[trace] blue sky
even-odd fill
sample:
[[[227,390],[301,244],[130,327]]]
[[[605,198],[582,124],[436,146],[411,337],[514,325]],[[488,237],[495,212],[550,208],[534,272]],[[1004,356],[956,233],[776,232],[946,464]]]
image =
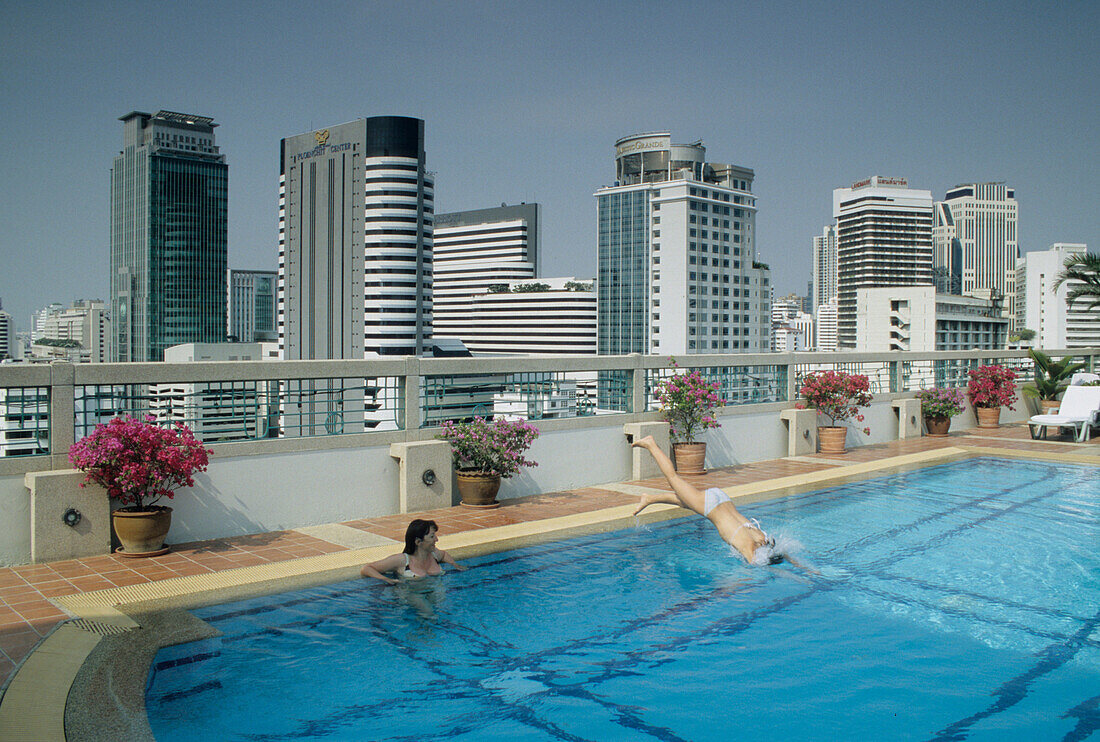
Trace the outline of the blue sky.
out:
[[[757,245],[760,259],[771,264],[778,293],[803,292],[810,275],[810,239],[831,221],[831,190],[873,174],[904,177],[939,198],[957,182],[1002,180],[1015,187],[1020,206],[1019,245],[1028,252],[1062,240],[1100,247],[1094,176],[1100,169],[1097,123],[1100,118],[1100,2],[1022,3],[549,2],[41,3],[8,0],[0,13],[0,136],[4,165],[0,182],[0,301],[27,330],[32,311],[50,302],[107,296],[109,166],[121,146],[122,113],[166,109],[212,116],[220,125],[216,137],[230,164],[229,266],[276,268],[278,148],[280,138],[369,115],[410,115],[425,119],[428,165],[437,175],[438,212],[534,201],[543,203],[545,274],[591,276],[595,271],[595,189],[612,181],[614,139],[641,131],[670,130],[676,142],[704,139],[709,159],[752,167],[758,199]]]

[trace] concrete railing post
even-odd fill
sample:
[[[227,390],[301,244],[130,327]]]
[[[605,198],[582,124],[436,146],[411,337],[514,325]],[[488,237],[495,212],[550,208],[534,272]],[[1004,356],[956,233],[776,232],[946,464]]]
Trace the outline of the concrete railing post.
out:
[[[49,410],[48,412],[51,465],[53,469],[69,469],[68,452],[75,440],[75,366],[68,362],[51,362],[50,368]]]
[[[406,435],[407,440],[414,438],[417,434],[423,422],[420,394],[421,384],[419,358],[415,356],[405,358],[405,375],[403,379],[402,419],[401,423]]]
[[[629,354],[629,361],[631,366],[630,385],[630,412],[636,415],[646,412],[646,370],[642,364],[642,356],[638,354]]]
[[[799,456],[817,453],[817,420],[818,414],[816,409],[799,409],[789,408],[781,411],[780,418],[788,423],[788,456]]]
[[[625,424],[622,429],[629,443],[647,436],[652,436],[660,449],[666,452],[670,452],[670,427],[668,422],[639,422]],[[636,480],[656,478],[662,475],[660,469],[651,455],[647,452],[640,448],[631,447],[631,479]]]
[[[786,371],[786,398],[782,401],[791,402],[796,400],[798,394],[796,372],[796,366],[793,359],[793,354],[787,354],[784,364]]]

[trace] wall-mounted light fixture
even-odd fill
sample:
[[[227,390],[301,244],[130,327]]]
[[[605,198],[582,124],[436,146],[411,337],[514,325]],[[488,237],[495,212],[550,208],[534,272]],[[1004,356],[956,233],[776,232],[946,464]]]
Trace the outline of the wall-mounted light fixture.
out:
[[[70,527],[74,527],[79,524],[82,519],[82,515],[80,511],[74,508],[68,508],[63,514],[62,519],[64,524]]]
[[[426,469],[422,474],[421,478],[423,483],[428,486],[432,486],[436,483],[437,479],[435,472],[431,469]]]

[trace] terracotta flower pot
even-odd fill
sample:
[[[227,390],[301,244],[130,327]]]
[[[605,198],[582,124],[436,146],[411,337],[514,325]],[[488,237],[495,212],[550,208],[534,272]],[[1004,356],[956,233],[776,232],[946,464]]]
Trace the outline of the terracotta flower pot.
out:
[[[675,466],[678,473],[683,474],[702,474],[706,471],[704,466],[706,447],[706,443],[692,442],[694,443],[674,443],[672,447]]]
[[[165,538],[171,527],[172,508],[167,506],[152,506],[149,510],[139,511],[117,510],[112,513],[112,522],[117,538],[122,545],[116,552],[119,556],[135,558],[162,555],[170,550],[165,544]]]
[[[975,410],[979,428],[998,428],[1000,415],[1001,411],[1000,407],[976,407]]]
[[[948,437],[951,421],[951,417],[947,416],[942,416],[938,417],[924,417],[928,437]]]
[[[842,454],[846,452],[846,444],[847,428],[839,426],[818,426],[818,434],[819,450],[821,453],[836,454]]]
[[[501,506],[495,499],[501,484],[501,475],[474,470],[458,470],[456,474],[457,484],[462,506],[481,509],[491,509]]]

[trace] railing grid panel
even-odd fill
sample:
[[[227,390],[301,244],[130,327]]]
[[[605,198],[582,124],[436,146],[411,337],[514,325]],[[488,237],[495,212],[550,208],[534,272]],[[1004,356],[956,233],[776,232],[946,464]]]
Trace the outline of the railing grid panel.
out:
[[[580,417],[626,411],[629,400],[628,388],[629,374],[617,371],[586,371],[582,372],[537,371],[500,374],[425,375],[420,387],[421,427],[435,427],[445,422],[469,420],[475,417],[520,419],[531,420]]]
[[[749,365],[745,366],[716,366],[692,368],[686,371],[697,371],[706,383],[718,383],[718,394],[723,406],[787,401],[787,367],[783,365]],[[685,369],[662,368],[648,370],[646,377],[647,410],[658,410],[661,404],[656,400],[655,389],[660,382],[679,373],[685,373]]]
[[[49,455],[50,451],[49,387],[37,386],[28,387],[0,387],[0,457],[19,457]]]
[[[132,385],[77,385],[75,393],[75,435],[78,440],[115,416],[151,417],[154,422],[166,425],[180,423],[189,427],[202,442],[213,443],[293,437],[308,437],[398,429],[401,406],[400,377],[359,378],[342,378],[180,382]]]

